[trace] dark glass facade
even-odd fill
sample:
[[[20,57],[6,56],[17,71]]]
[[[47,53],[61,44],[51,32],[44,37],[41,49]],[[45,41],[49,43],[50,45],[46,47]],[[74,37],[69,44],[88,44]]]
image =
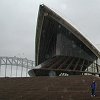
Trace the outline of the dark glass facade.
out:
[[[42,29],[41,33],[40,44],[39,59],[39,64],[40,64],[46,60],[55,56],[59,55],[64,56],[68,56],[81,58],[87,60],[92,61],[92,62],[97,59],[97,57],[84,43],[75,36],[74,36],[72,32],[60,24],[54,19],[50,16],[49,15],[44,17]]]

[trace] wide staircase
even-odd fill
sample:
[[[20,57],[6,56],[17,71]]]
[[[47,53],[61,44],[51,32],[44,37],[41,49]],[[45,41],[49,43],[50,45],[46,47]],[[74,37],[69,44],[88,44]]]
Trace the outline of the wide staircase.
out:
[[[74,76],[69,76],[63,77],[65,76],[57,77],[36,77],[18,78],[0,78],[0,100],[100,100],[100,78],[96,77],[97,76],[93,76],[87,75],[89,76],[83,75],[76,75]],[[96,94],[96,96],[95,97],[91,97],[90,86],[90,85],[93,80],[95,80],[97,85]]]

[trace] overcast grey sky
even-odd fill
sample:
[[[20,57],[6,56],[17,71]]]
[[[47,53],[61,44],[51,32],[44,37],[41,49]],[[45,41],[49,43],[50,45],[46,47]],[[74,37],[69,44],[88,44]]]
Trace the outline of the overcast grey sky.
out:
[[[34,54],[35,46],[35,42],[36,24],[37,18],[39,5],[43,3],[49,7],[57,13],[67,21],[71,23],[73,25],[90,41],[96,46],[96,44],[100,44],[100,27],[99,29],[100,23],[100,0],[0,0],[0,56],[11,56],[26,57],[29,59],[34,60],[34,58],[35,52]]]

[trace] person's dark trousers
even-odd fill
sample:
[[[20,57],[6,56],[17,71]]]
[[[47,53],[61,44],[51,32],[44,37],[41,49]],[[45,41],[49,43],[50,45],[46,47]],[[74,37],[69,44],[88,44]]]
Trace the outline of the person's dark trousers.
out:
[[[95,89],[92,89],[92,96],[95,96]]]

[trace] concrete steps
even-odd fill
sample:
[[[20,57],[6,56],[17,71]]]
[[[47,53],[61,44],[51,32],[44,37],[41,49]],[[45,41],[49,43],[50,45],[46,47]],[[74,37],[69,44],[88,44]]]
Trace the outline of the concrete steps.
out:
[[[100,78],[99,78],[92,76],[77,76],[59,77],[49,77],[45,76],[47,77],[38,77],[20,78],[0,78],[0,100],[100,100]],[[91,97],[90,86],[91,82],[94,80],[94,78],[97,84],[96,97]]]

